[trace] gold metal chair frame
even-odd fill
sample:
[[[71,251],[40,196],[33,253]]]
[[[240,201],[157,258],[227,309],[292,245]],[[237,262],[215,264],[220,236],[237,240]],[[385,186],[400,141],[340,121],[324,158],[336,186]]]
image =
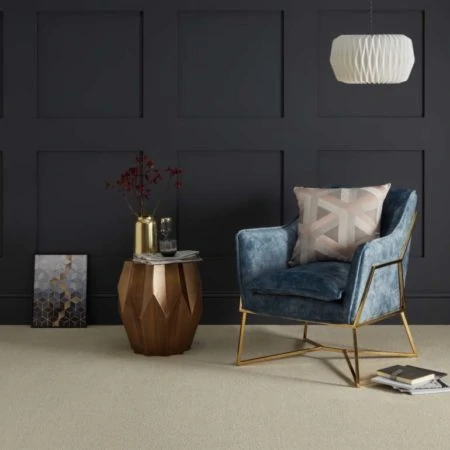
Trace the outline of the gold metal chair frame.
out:
[[[306,348],[302,348],[298,350],[274,354],[249,359],[241,360],[247,315],[248,314],[262,315],[242,308],[242,300],[241,298],[239,310],[242,314],[236,361],[237,366],[247,365],[251,364],[294,356],[303,355],[308,353],[317,351],[342,352],[346,360],[352,375],[355,387],[359,387],[363,384],[360,375],[359,358],[364,356],[371,357],[417,357],[418,353],[405,315],[406,303],[404,287],[403,260],[411,237],[417,214],[415,213],[406,239],[403,245],[400,256],[398,259],[374,265],[371,268],[355,318],[352,324],[339,324],[323,322],[317,322],[288,318],[288,319],[302,322],[304,325],[302,345],[308,344],[313,346]],[[393,265],[397,265],[398,280],[399,286],[399,309],[376,319],[360,322],[361,317],[371,286],[376,270]],[[363,326],[379,322],[396,315],[400,315],[412,352],[398,352],[368,349],[359,349],[358,345],[357,330]],[[325,345],[308,338],[308,324],[317,324],[340,327],[351,328],[353,335],[353,348]],[[349,354],[353,354],[354,362],[354,366],[350,359]]]

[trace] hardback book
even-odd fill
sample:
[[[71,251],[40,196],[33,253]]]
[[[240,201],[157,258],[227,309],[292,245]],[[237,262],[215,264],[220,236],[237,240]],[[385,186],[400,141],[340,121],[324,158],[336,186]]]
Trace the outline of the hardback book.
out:
[[[373,377],[371,381],[376,383],[390,386],[396,390],[403,393],[407,393],[411,395],[430,394],[439,393],[450,392],[450,386],[445,382],[441,379],[435,379],[420,384],[412,385],[407,384],[392,380],[381,376]]]
[[[199,256],[199,251],[195,250],[182,250],[180,251],[176,251],[174,256],[169,257],[165,256],[160,253],[145,253],[138,255],[134,255],[135,258],[149,260],[154,261],[167,260],[171,260],[186,259],[195,258]]]
[[[413,390],[421,388],[430,384],[436,381],[435,379],[431,380],[427,380],[423,382],[414,384],[414,385],[409,384],[400,382],[383,376],[376,376],[371,379],[372,382],[389,386],[399,390]]]
[[[410,389],[397,388],[400,392],[407,393],[411,395],[421,395],[441,393],[450,392],[450,386],[445,382],[441,379],[433,380],[426,384],[416,388]]]
[[[179,263],[186,262],[197,262],[202,260],[199,255],[199,251],[193,250],[184,250],[180,251],[177,251],[174,256],[165,256],[160,253],[133,255],[133,261],[139,263],[154,265],[163,264]]]
[[[399,382],[409,385],[423,384],[428,381],[441,378],[447,375],[446,373],[428,369],[407,365],[404,366],[400,365],[395,365],[376,371],[377,375]]]

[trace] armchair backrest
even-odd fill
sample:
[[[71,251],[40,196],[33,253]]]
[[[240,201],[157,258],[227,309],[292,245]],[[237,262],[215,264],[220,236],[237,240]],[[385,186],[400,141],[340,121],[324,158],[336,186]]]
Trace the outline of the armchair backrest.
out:
[[[383,205],[380,228],[380,236],[385,236],[389,234],[397,227],[405,213],[409,201],[412,201],[411,195],[414,191],[407,189],[394,189],[390,188]]]

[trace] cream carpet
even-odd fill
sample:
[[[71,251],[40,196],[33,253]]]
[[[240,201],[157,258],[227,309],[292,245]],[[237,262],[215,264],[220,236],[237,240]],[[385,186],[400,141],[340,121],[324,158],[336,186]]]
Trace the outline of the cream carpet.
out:
[[[0,331],[0,450],[58,450],[235,449],[450,449],[450,393],[424,396],[412,396],[377,387],[355,388],[349,386],[349,372],[345,362],[338,354],[318,353],[245,367],[234,367],[238,326],[202,326],[198,329],[192,349],[184,355],[165,357],[145,357],[131,352],[123,327],[116,326],[91,327],[79,330],[36,329],[20,326],[1,326]],[[450,326],[413,326],[412,330],[421,355],[419,359],[367,359],[362,362],[362,376],[371,375],[375,369],[398,362],[405,362],[450,372]],[[286,351],[295,348],[302,329],[298,326],[249,326],[245,356],[256,356],[256,351],[269,352]],[[371,326],[361,331],[361,346],[408,350],[406,339],[400,326]],[[311,327],[310,337],[326,342],[350,343],[350,330]]]

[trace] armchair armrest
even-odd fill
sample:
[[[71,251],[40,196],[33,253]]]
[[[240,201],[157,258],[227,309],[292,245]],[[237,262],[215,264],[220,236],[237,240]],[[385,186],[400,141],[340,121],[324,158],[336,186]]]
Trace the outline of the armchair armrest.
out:
[[[245,284],[256,277],[266,272],[287,267],[297,236],[297,219],[288,224],[283,226],[263,228],[245,229],[238,232],[236,236],[237,265],[238,271],[239,283],[242,289]]]
[[[415,219],[416,195],[415,192],[410,198],[405,208],[401,219],[389,234],[361,245],[356,251],[352,260],[351,265],[347,291],[344,300],[348,323],[353,323],[357,318],[359,322],[372,320],[399,309],[402,305],[403,288],[408,264],[411,234]],[[364,297],[366,297],[364,306],[358,318],[358,310]],[[402,288],[399,284],[400,275],[403,275]],[[373,279],[371,279],[371,272],[374,267]],[[398,267],[401,261],[402,267]]]

